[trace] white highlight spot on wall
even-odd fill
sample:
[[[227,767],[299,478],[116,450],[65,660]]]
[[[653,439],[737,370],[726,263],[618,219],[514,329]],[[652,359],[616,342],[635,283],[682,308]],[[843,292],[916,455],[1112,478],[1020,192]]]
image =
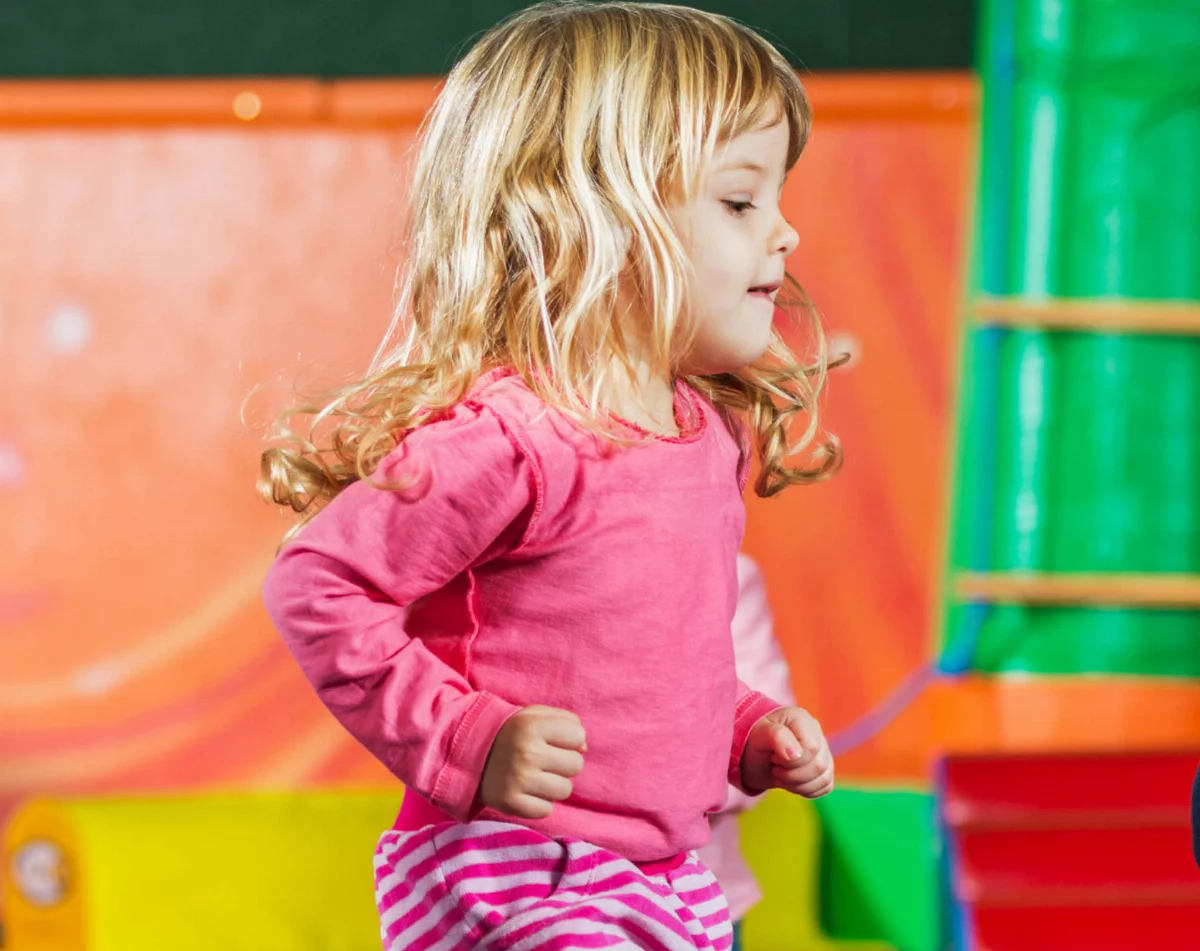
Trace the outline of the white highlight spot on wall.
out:
[[[862,352],[862,344],[856,335],[846,332],[837,332],[830,335],[827,341],[827,349],[830,360],[836,360],[846,356],[847,360],[845,367],[852,367],[860,361]]]
[[[88,344],[92,336],[92,319],[84,308],[76,304],[69,303],[58,306],[47,318],[45,328],[49,344],[55,351],[65,354],[75,354],[81,352]]]
[[[27,466],[24,458],[14,444],[0,437],[0,489],[14,489],[22,487],[27,481]]]
[[[85,696],[98,696],[112,692],[125,678],[125,672],[120,665],[109,662],[103,662],[79,673],[75,679],[75,688],[78,693]]]

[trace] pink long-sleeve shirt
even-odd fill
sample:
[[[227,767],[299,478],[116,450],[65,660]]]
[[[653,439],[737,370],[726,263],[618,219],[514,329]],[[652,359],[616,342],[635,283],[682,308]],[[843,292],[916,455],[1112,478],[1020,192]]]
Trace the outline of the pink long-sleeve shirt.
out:
[[[728,783],[740,784],[740,757],[752,725],[779,705],[737,681],[730,632],[737,596],[736,555],[744,526],[742,449],[715,408],[681,381],[674,404],[681,435],[622,447],[597,439],[542,403],[515,374],[494,370],[447,416],[416,429],[382,462],[371,483],[406,486],[401,492],[360,481],[344,490],[282,552],[265,580],[264,599],[269,613],[310,682],[342,724],[410,789],[455,819],[505,818],[475,801],[485,760],[500,726],[519,708],[540,703],[576,712],[588,733],[588,750],[572,796],[544,820],[521,820],[550,836],[580,838],[640,862],[655,862],[703,844],[709,837],[708,813],[723,807]]]

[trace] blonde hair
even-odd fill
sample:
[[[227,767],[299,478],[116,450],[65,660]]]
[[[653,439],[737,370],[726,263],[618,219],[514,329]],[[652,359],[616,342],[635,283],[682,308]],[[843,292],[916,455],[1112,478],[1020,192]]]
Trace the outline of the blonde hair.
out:
[[[482,373],[495,366],[513,367],[546,404],[613,438],[599,400],[616,367],[631,371],[635,353],[657,373],[675,375],[690,336],[685,305],[688,256],[668,217],[669,201],[692,192],[718,144],[777,116],[788,123],[788,169],[798,160],[809,133],[811,113],[805,93],[790,64],[765,39],[724,17],[681,6],[624,2],[567,3],[530,6],[487,33],[452,70],[423,128],[405,231],[407,251],[395,318],[366,376],[316,404],[296,407],[286,416],[309,415],[307,436],[281,425],[276,445],[263,452],[260,492],[309,517],[349,483],[367,477],[408,432],[436,418],[461,401]],[[779,301],[808,332],[812,362],[802,366],[777,331],[763,361],[734,373],[686,377],[728,419],[743,417],[761,465],[755,489],[761,497],[832,474],[841,459],[835,440],[812,446],[819,430],[817,401],[828,367],[819,319],[800,288],[790,280],[791,300]],[[632,279],[649,317],[633,330],[614,318],[619,280]],[[788,456],[808,449],[807,465],[787,466]],[[798,437],[789,430],[797,415],[808,420]]]

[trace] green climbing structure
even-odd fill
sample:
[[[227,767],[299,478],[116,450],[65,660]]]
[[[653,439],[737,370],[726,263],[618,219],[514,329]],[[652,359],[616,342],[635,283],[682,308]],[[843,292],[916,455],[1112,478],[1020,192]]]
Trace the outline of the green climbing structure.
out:
[[[942,666],[955,670],[1052,674],[1112,673],[1200,677],[1200,600],[1188,604],[1187,590],[1200,590],[1200,334],[1200,170],[1200,1],[1189,0],[988,0],[982,12],[980,62],[983,84],[982,161],[969,320],[965,344],[948,619]],[[1165,604],[1052,595],[1057,582],[1081,575],[1121,576],[1134,586],[1146,576],[1172,576],[1185,595]],[[1020,574],[1041,597],[954,596],[955,580],[966,571],[986,581]],[[1157,317],[1168,312],[1179,319],[1168,334]]]

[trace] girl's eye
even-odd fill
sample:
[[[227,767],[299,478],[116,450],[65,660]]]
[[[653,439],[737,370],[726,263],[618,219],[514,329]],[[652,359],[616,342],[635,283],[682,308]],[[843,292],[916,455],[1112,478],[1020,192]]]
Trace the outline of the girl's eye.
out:
[[[735,217],[740,217],[755,207],[752,202],[748,201],[728,200],[721,201]]]

